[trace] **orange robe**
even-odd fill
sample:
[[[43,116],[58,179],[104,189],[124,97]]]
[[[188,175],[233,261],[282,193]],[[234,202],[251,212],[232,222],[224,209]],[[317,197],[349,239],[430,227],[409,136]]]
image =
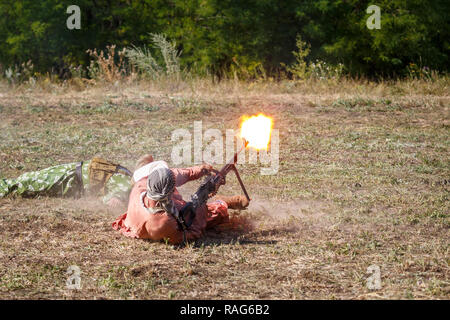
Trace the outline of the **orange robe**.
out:
[[[147,176],[136,182],[131,191],[129,199],[128,211],[113,221],[112,227],[126,236],[136,238],[156,240],[157,241],[166,239],[173,244],[177,244],[183,242],[183,232],[178,229],[178,225],[176,220],[172,215],[162,211],[162,212],[151,213],[143,207],[154,208],[158,202],[152,200],[144,195],[143,202],[141,196],[146,190]],[[197,210],[196,215],[192,224],[186,232],[186,240],[193,240],[201,237],[205,229],[221,223],[227,222],[229,218],[227,209],[227,205],[224,201],[218,200],[203,206]],[[178,187],[189,181],[201,178],[203,175],[200,165],[195,167],[180,169],[171,169],[174,174],[176,182],[176,187]],[[186,203],[182,198],[177,189],[175,188],[174,192],[171,197],[176,208],[180,210]]]

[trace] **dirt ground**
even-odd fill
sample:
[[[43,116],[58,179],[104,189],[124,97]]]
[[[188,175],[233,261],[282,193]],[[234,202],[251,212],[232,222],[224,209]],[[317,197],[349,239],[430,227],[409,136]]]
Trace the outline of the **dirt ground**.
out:
[[[280,136],[279,172],[274,175],[261,175],[259,164],[239,164],[239,170],[252,199],[250,207],[243,211],[230,211],[231,221],[207,232],[204,238],[181,248],[164,243],[130,239],[122,236],[111,228],[111,224],[126,208],[110,209],[94,198],[74,199],[40,198],[36,199],[0,198],[0,299],[450,299],[449,212],[450,160],[449,153],[449,104],[448,87],[442,92],[397,88],[367,88],[358,86],[324,95],[317,92],[224,91],[220,93],[191,93],[187,90],[172,94],[143,86],[95,88],[80,91],[57,88],[45,91],[18,89],[0,86],[0,178],[14,177],[26,172],[62,163],[84,160],[100,155],[130,167],[141,154],[151,153],[158,159],[170,160],[173,143],[170,139],[173,130],[184,127],[192,132],[194,121],[202,120],[203,129],[238,129],[241,115],[263,112],[273,117]],[[74,265],[80,269],[81,289],[67,289],[68,268]],[[221,192],[228,195],[240,192],[236,179],[231,176]],[[369,286],[375,274],[368,273],[374,268],[380,271],[380,288]],[[197,181],[181,190],[186,198],[198,185]]]

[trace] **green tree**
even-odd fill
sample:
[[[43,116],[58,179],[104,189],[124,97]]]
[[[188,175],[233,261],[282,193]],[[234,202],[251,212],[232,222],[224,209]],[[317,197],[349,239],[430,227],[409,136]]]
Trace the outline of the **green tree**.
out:
[[[107,45],[115,44],[118,50],[132,45],[139,47],[151,44],[150,33],[166,34],[169,40],[176,42],[182,52],[181,67],[200,73],[211,73],[220,77],[235,74],[244,77],[253,77],[267,74],[276,75],[282,69],[281,64],[290,65],[297,59],[292,53],[295,49],[297,36],[310,45],[311,51],[307,59],[319,59],[332,64],[343,63],[351,73],[372,76],[402,75],[410,63],[448,72],[449,64],[449,17],[450,2],[446,0],[379,0],[375,2],[364,0],[118,0],[77,0],[76,4],[81,8],[81,30],[70,30],[66,27],[67,7],[74,3],[70,0],[0,0],[0,64],[5,67],[31,60],[39,71],[57,73],[64,76],[69,64],[89,66],[88,49],[104,50]],[[381,29],[369,30],[366,26],[367,14],[366,9],[371,3],[381,7]]]

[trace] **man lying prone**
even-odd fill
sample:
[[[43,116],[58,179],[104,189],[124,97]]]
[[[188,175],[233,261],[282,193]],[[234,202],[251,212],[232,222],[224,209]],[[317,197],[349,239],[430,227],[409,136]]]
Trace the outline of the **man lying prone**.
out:
[[[198,179],[209,173],[212,169],[211,165],[205,164],[188,168],[170,168],[165,161],[150,162],[150,161],[134,172],[133,179],[135,183],[130,194],[127,212],[116,219],[113,224],[113,228],[126,236],[136,238],[156,240],[166,240],[173,244],[178,244],[184,241],[194,240],[200,238],[206,229],[219,224],[227,222],[229,218],[228,209],[245,209],[249,203],[246,197],[240,196],[229,197],[221,196],[215,201],[204,205],[197,209],[194,219],[188,229],[184,229],[177,218],[181,209],[187,204],[176,189],[189,181]]]

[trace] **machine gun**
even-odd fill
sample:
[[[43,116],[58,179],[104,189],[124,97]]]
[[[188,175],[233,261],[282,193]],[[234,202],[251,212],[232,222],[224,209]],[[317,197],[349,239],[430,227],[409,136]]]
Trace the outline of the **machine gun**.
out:
[[[247,147],[248,143],[244,138],[243,140],[243,144],[240,150],[235,153],[232,159],[225,164],[220,171],[214,170],[210,174],[191,197],[191,201],[187,202],[185,206],[179,211],[179,217],[182,221],[182,225],[183,229],[190,227],[195,217],[196,210],[206,203],[208,199],[212,197],[217,193],[220,186],[224,185],[226,176],[230,171],[234,171],[241,187],[248,201],[251,201],[237,169],[236,165],[239,153]]]

